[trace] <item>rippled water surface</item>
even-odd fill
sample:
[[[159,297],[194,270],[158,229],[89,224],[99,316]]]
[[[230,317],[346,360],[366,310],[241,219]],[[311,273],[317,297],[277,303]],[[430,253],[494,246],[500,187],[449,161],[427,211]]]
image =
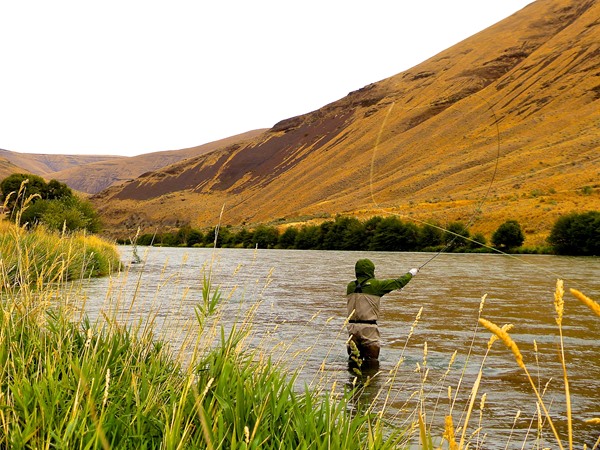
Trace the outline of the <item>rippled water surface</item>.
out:
[[[595,299],[600,299],[600,259],[528,255],[516,257],[479,254],[441,254],[430,263],[402,290],[382,298],[382,345],[379,373],[359,401],[385,404],[385,415],[401,424],[421,398],[434,436],[442,436],[443,417],[451,408],[455,423],[459,422],[486,352],[489,332],[477,328],[481,298],[488,294],[481,315],[497,324],[514,323],[511,335],[518,345],[534,381],[544,393],[544,400],[561,434],[566,438],[565,403],[562,372],[559,360],[559,340],[553,303],[556,278],[565,279],[565,313],[563,332],[572,398],[576,448],[593,447],[600,432],[584,421],[600,415],[600,319],[568,293],[568,288],[575,288]],[[86,282],[83,288],[88,298],[86,308],[92,317],[109,303],[119,302],[127,308],[133,300],[135,312],[143,316],[152,310],[157,326],[163,328],[175,348],[195,318],[194,305],[201,300],[202,279],[209,271],[227,299],[224,321],[234,321],[251,305],[260,304],[253,319],[254,341],[273,349],[273,356],[284,356],[289,366],[300,370],[299,383],[351,384],[355,377],[348,369],[345,345],[345,285],[354,278],[353,269],[356,259],[367,256],[375,262],[377,278],[393,278],[430,259],[430,253],[375,253],[320,251],[176,249],[140,248],[144,263],[131,266],[127,274]],[[532,448],[537,435],[536,401],[531,386],[503,342],[496,342],[485,362],[475,408],[467,433],[477,430],[481,395],[486,395],[479,441],[486,448]],[[548,427],[544,428],[544,444],[552,448],[556,446]],[[124,262],[131,261],[131,247],[121,247]],[[458,355],[448,371],[453,352]],[[415,320],[422,307],[422,313],[415,327]],[[420,383],[428,370],[426,383]]]

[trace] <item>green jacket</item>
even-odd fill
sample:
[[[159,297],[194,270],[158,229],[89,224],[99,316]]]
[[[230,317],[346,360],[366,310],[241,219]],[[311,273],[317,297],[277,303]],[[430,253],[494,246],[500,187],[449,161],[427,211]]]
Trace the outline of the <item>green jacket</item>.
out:
[[[357,262],[355,267],[356,279],[348,284],[347,289],[347,295],[354,293],[356,290],[358,280],[362,287],[362,293],[369,295],[382,296],[388,293],[402,288],[412,279],[412,275],[409,272],[396,279],[383,279],[379,280],[374,277],[375,266],[369,259],[362,259]]]

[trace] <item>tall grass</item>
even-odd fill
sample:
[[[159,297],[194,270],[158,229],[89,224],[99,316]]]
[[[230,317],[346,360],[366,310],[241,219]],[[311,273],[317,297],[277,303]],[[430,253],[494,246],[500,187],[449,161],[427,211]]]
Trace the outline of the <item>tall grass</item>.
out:
[[[562,450],[566,448],[572,450],[574,446],[573,441],[573,416],[571,399],[570,384],[565,357],[565,352],[563,332],[564,300],[564,292],[563,281],[559,279],[556,284],[554,299],[554,304],[556,315],[555,321],[557,325],[559,334],[559,359],[561,364],[566,408],[564,412],[566,418],[567,436],[561,436],[549,411],[549,407],[543,397],[543,393],[537,385],[527,366],[524,361],[520,348],[508,332],[513,325],[499,326],[481,317],[478,322],[493,334],[488,347],[488,350],[496,339],[500,339],[513,354],[516,364],[524,373],[535,399],[538,411],[538,419],[540,431],[542,427],[547,426],[551,431],[554,438],[554,444]],[[577,290],[571,289],[572,295],[590,308],[596,315],[600,316],[600,305]],[[593,448],[597,449],[600,444],[600,432],[599,437]],[[594,418],[588,423],[595,423],[600,421]],[[463,439],[457,448],[463,448]],[[474,386],[473,396],[478,390]],[[480,379],[482,372],[480,371],[478,377]]]
[[[380,416],[369,411],[364,414],[352,414],[350,393],[339,393],[335,387],[328,393],[307,389],[299,393],[295,387],[295,375],[284,367],[271,361],[267,353],[247,347],[248,328],[242,324],[227,331],[208,319],[218,313],[222,293],[205,276],[202,301],[196,307],[197,325],[191,344],[193,354],[186,362],[173,356],[168,345],[156,336],[147,323],[122,324],[118,310],[102,313],[96,321],[74,315],[73,295],[63,295],[61,284],[64,280],[89,274],[91,262],[84,256],[93,244],[86,237],[83,250],[77,238],[43,236],[42,244],[17,227],[5,227],[2,242],[2,287],[5,294],[0,304],[0,448],[205,448],[209,449],[290,448],[376,449],[397,448],[402,436],[401,430],[385,424]],[[80,256],[82,264],[71,270],[61,258],[69,256],[76,260]],[[216,329],[218,334],[218,346],[207,342]]]
[[[3,288],[11,286],[36,286],[41,287],[45,284],[94,276],[103,276],[119,269],[121,263],[119,255],[114,245],[95,236],[83,233],[65,234],[50,231],[40,225],[29,230],[7,221],[0,221],[0,251],[2,268]]]
[[[0,273],[3,295],[0,305],[0,448],[98,448],[303,449],[484,448],[498,445],[485,442],[485,394],[478,395],[490,349],[497,340],[505,343],[530,382],[537,420],[531,422],[540,436],[543,429],[551,429],[554,448],[573,448],[572,411],[567,400],[568,425],[565,437],[555,427],[542,390],[533,381],[519,348],[508,334],[512,326],[499,327],[481,317],[486,296],[481,301],[472,347],[480,325],[493,332],[476,378],[467,389],[467,398],[461,408],[459,399],[470,352],[457,385],[450,386],[448,378],[457,354],[451,356],[446,372],[434,381],[427,359],[427,343],[423,347],[423,359],[416,364],[421,386],[395,415],[384,410],[397,402],[403,384],[398,382],[404,361],[404,349],[395,367],[387,373],[358,373],[356,385],[313,386],[298,390],[297,374],[279,361],[273,361],[268,350],[252,344],[250,324],[256,309],[250,308],[247,319],[226,328],[220,322],[221,309],[227,297],[213,284],[210,266],[203,275],[201,299],[196,306],[194,328],[184,340],[187,358],[180,358],[153,330],[155,317],[150,310],[144,320],[122,320],[131,312],[131,303],[123,302],[101,313],[95,321],[73,313],[80,308],[64,280],[89,275],[87,262],[69,273],[67,263],[43,262],[39,255],[57,255],[38,250],[43,247],[17,227],[3,225]],[[79,238],[56,235],[65,247],[58,255],[73,255],[72,262],[91,247],[95,238],[83,237],[83,247],[76,247]],[[556,321],[560,331],[564,309],[562,282],[555,293]],[[561,332],[560,350],[566,398],[571,397]],[[572,294],[600,316],[599,304],[576,290]],[[379,391],[362,396],[372,379],[379,379]],[[405,350],[421,318],[421,309],[406,339]],[[441,415],[445,425],[441,431],[433,426],[436,415]],[[448,410],[443,412],[443,397],[447,389]]]
[[[427,341],[423,345],[423,360],[416,362],[415,374],[420,377],[420,384],[406,383],[409,387],[401,396],[407,399],[399,408],[403,414],[396,414],[390,419],[403,424],[406,431],[404,444],[412,448],[435,449],[536,448],[575,449],[577,441],[585,449],[600,450],[600,427],[597,432],[595,440],[590,442],[594,427],[600,425],[600,417],[591,418],[577,417],[573,412],[571,387],[566,360],[568,351],[564,344],[563,331],[563,317],[565,313],[564,289],[562,280],[557,280],[554,298],[556,316],[555,321],[558,328],[558,355],[561,372],[554,376],[561,380],[564,397],[564,410],[558,409],[554,398],[548,399],[546,395],[551,378],[544,386],[540,386],[538,365],[538,380],[535,380],[519,346],[510,335],[513,324],[499,326],[482,317],[487,294],[482,297],[479,309],[479,315],[470,345],[465,347],[466,356],[462,370],[452,381],[448,378],[456,358],[456,352],[450,356],[447,370],[435,379],[427,361]],[[529,426],[522,427],[527,420],[521,410],[517,411],[513,424],[506,423],[504,430],[508,436],[505,443],[497,439],[487,442],[486,428],[500,427],[497,417],[487,424],[486,403],[487,393],[481,393],[485,378],[486,368],[495,366],[491,355],[492,348],[497,341],[504,343],[515,359],[516,368],[521,370],[530,389],[531,402],[521,405],[525,409],[529,407],[535,412],[529,421]],[[388,375],[384,388],[373,396],[373,403],[399,403],[388,399],[404,388],[399,367],[404,364],[404,351],[421,317],[422,307],[411,328],[398,363]],[[492,333],[482,358],[477,362],[474,347],[481,330],[479,325]],[[589,308],[595,315],[600,316],[600,304],[576,290],[570,289],[571,294]],[[580,432],[585,431],[586,436],[577,436],[574,425],[576,421]],[[513,433],[518,421],[522,432],[518,437]],[[471,368],[479,366],[478,372],[467,374],[467,367]],[[537,344],[534,340],[535,359],[539,365]],[[445,392],[447,392],[447,410],[442,406]],[[443,414],[441,428],[435,414]],[[597,365],[597,360],[589,363]]]

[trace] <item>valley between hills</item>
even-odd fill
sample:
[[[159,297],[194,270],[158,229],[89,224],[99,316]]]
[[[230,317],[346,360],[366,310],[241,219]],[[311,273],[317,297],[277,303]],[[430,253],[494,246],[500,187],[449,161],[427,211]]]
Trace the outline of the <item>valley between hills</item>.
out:
[[[542,243],[559,215],[600,209],[600,2],[595,0],[538,0],[517,13],[404,72],[363,87],[330,104],[301,116],[284,119],[269,129],[257,130],[191,149],[147,154],[140,158],[103,158],[79,163],[65,156],[62,166],[16,159],[14,151],[0,153],[5,162],[0,171],[14,171],[19,168],[63,181],[79,191],[89,193],[104,222],[108,237],[131,237],[139,228],[142,233],[171,231],[185,225],[200,228],[229,225],[251,227],[261,224],[290,225],[321,221],[339,214],[366,219],[375,215],[392,215],[418,223],[433,221],[443,225],[453,221],[473,222],[471,231],[489,235],[507,219],[518,220],[526,233],[526,245]]]

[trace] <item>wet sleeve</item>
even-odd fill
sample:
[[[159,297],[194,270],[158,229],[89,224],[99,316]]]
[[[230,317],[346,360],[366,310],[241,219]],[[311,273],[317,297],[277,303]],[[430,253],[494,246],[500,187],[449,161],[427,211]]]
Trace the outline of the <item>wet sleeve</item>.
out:
[[[377,287],[378,295],[383,295],[388,293],[402,288],[412,279],[412,275],[410,273],[406,273],[406,274],[396,279],[389,279],[377,280]]]

